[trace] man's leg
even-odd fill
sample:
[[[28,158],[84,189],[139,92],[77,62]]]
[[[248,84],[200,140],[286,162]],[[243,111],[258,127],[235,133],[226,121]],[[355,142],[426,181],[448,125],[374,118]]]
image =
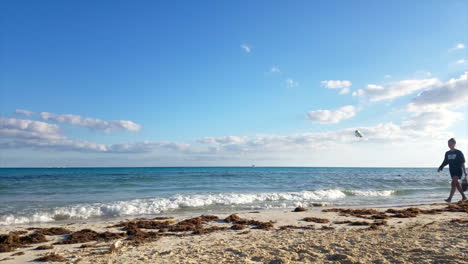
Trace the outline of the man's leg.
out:
[[[444,200],[447,202],[451,202],[451,200],[454,194],[456,189],[457,189],[458,181],[458,177],[454,176],[456,177],[452,177],[451,188],[450,194],[448,198],[448,199]]]

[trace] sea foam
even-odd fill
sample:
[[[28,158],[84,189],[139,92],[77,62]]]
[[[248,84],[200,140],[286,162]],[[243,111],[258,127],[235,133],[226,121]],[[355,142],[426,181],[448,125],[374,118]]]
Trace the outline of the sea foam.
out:
[[[255,208],[283,208],[306,204],[307,202],[322,201],[331,201],[344,198],[349,195],[354,196],[387,196],[392,195],[396,192],[392,190],[375,191],[349,190],[345,191],[334,189],[322,190],[291,192],[236,193],[215,193],[193,194],[179,194],[166,197],[161,197],[146,199],[137,199],[126,201],[118,201],[106,203],[100,203],[80,204],[55,208],[48,210],[40,211],[27,215],[22,215],[21,212],[17,215],[6,215],[0,216],[0,225],[23,224],[42,222],[50,222],[58,220],[81,219],[88,219],[98,217],[136,216],[139,215],[152,215],[167,212],[177,212],[177,210],[192,209],[208,209],[216,208],[220,209]]]

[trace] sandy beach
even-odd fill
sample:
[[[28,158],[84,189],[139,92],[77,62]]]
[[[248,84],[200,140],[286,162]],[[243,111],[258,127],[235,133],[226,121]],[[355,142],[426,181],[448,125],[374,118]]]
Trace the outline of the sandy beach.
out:
[[[143,218],[120,221],[106,221],[54,224],[0,226],[0,250],[9,252],[0,253],[0,263],[30,263],[36,261],[50,262],[54,259],[66,263],[465,263],[468,258],[467,242],[468,238],[468,201],[451,204],[439,204],[404,207],[365,209],[324,207],[302,208],[306,210],[267,210],[263,211],[170,218]]]

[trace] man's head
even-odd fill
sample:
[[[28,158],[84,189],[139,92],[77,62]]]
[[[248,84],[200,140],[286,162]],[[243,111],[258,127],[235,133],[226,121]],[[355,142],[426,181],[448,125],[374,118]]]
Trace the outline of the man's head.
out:
[[[454,149],[456,144],[456,140],[454,138],[450,138],[448,141],[448,147],[452,150]]]

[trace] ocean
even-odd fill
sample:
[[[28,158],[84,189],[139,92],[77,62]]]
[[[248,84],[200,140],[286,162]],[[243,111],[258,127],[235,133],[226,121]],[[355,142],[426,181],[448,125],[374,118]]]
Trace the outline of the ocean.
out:
[[[60,221],[94,220],[114,218],[195,213],[223,212],[249,210],[261,210],[279,208],[293,208],[298,205],[309,206],[315,203],[328,204],[335,206],[377,206],[419,204],[441,202],[448,196],[450,179],[447,169],[438,175],[435,168],[329,168],[307,167],[171,167],[157,168],[0,168],[0,225],[21,224]]]

